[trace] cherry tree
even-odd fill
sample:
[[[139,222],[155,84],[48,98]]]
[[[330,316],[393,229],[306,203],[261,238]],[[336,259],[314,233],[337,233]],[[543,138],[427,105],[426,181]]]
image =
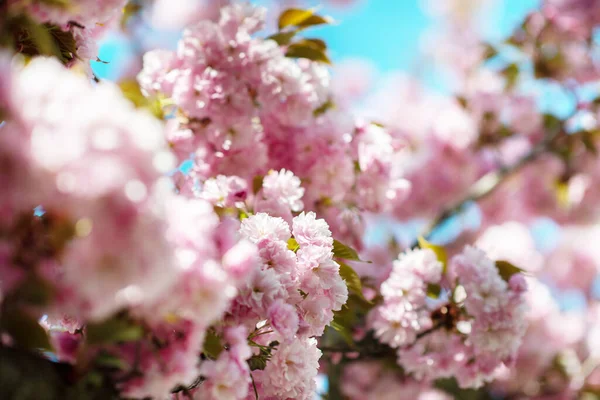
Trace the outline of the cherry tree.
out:
[[[432,9],[444,22],[431,39],[427,59],[453,78],[452,95],[434,94],[414,79],[400,74],[364,96],[362,86],[343,82],[362,68],[332,69],[326,42],[311,34],[311,28],[332,23],[332,19],[300,4],[272,5],[278,15],[242,1],[183,2],[176,7],[165,1],[10,0],[0,3],[0,173],[0,394],[6,399],[314,399],[319,379],[327,381],[326,399],[571,399],[600,397],[599,305],[593,282],[600,270],[600,254],[596,249],[600,211],[600,162],[597,156],[600,93],[594,84],[600,76],[595,28],[600,22],[600,3],[592,0],[545,0],[503,42],[489,42],[477,33],[477,1],[453,0]],[[98,59],[98,42],[104,33],[120,28],[132,43],[143,43],[139,27],[147,21],[184,29],[175,50],[135,47],[140,62],[117,83],[97,79],[89,65]],[[543,222],[561,232],[551,244],[532,233]],[[576,290],[585,305],[567,311],[559,294]],[[565,113],[549,112],[541,102],[551,96],[569,107]],[[397,233],[416,221],[419,232],[408,238]],[[439,234],[452,226],[454,234]]]

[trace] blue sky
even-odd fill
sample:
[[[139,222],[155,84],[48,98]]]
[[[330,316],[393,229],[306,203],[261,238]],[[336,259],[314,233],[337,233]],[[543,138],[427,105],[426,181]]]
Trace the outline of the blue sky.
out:
[[[398,69],[409,71],[412,67],[419,50],[419,40],[426,31],[436,26],[437,21],[421,9],[419,0],[359,0],[356,6],[346,11],[330,7],[324,7],[323,11],[340,22],[337,25],[320,29],[319,34],[329,44],[334,60],[339,60],[348,57],[358,57],[370,59],[382,73]],[[524,15],[538,4],[538,0],[498,0],[483,22],[486,38],[497,39],[506,36],[522,19]]]

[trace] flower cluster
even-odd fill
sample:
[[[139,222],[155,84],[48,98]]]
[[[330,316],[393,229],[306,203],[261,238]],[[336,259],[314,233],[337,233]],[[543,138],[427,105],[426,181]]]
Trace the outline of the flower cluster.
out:
[[[488,1],[452,0],[429,7],[436,16],[444,16],[443,38],[433,35],[432,60],[450,62],[453,96],[435,95],[405,75],[392,75],[377,92],[367,92],[368,66],[358,63],[332,72],[325,42],[306,35],[310,27],[332,22],[312,9],[291,8],[282,12],[270,37],[266,9],[235,1],[142,2],[73,0],[47,1],[9,0],[0,4],[0,45],[10,47],[18,57],[0,52],[0,354],[0,370],[8,358],[24,356],[44,372],[59,368],[76,384],[64,397],[79,397],[72,390],[105,390],[126,398],[233,400],[314,399],[319,375],[328,374],[328,398],[368,399],[405,398],[445,400],[475,389],[481,397],[532,398],[583,398],[600,388],[597,281],[600,257],[595,249],[600,195],[599,141],[600,97],[592,83],[600,76],[595,29],[600,22],[600,5],[592,0],[543,0],[502,43],[485,43],[476,33],[477,17]],[[119,19],[127,40],[135,40],[140,63],[120,85],[86,79],[70,67],[97,58],[96,40]],[[173,50],[148,50],[148,23],[186,27]],[[569,112],[548,112],[538,93],[558,88],[568,96]]]
[[[262,188],[255,201],[254,210],[272,212],[291,222],[291,214],[284,211],[299,212],[303,207],[327,215],[335,234],[358,247],[361,242],[362,228],[356,214],[358,210],[381,212],[390,210],[405,197],[410,188],[403,178],[403,169],[396,165],[394,156],[402,150],[403,144],[394,141],[386,130],[371,124],[356,121],[342,108],[334,110],[328,70],[321,64],[304,59],[294,60],[285,56],[285,46],[254,36],[264,23],[264,10],[235,3],[222,9],[219,22],[203,21],[186,29],[176,52],[154,50],[144,55],[144,70],[137,76],[142,89],[149,96],[159,95],[171,99],[177,109],[175,118],[169,121],[167,139],[181,162],[192,159],[192,174],[201,182],[214,179],[219,175],[242,178],[251,186],[257,177],[265,176]],[[284,186],[297,187],[299,183],[288,182],[292,173],[302,180],[303,188],[294,193],[290,192],[284,200],[279,192]],[[269,171],[288,170],[287,175],[276,178]],[[280,196],[282,204],[272,199]]]
[[[495,264],[482,250],[467,245],[462,253],[453,257],[449,264],[448,281],[453,284],[448,289],[450,298],[445,301],[443,296],[436,299],[428,298],[428,294],[435,298],[442,282],[442,263],[438,261],[435,252],[429,249],[415,250],[401,255],[388,279],[382,283],[380,291],[385,301],[371,312],[370,324],[379,340],[398,350],[398,362],[405,370],[421,380],[427,381],[454,376],[462,387],[478,387],[493,378],[498,368],[512,363],[526,329],[524,294],[526,286],[523,276],[514,274],[507,283],[502,279]]]
[[[234,309],[247,311],[234,316],[241,323],[248,321],[251,326],[262,320],[267,319],[273,328],[284,338],[290,338],[297,334],[301,336],[320,336],[325,326],[329,324],[333,318],[333,311],[341,309],[347,298],[347,288],[339,273],[339,266],[333,259],[333,239],[325,221],[316,219],[314,213],[310,212],[294,217],[291,229],[283,219],[260,212],[242,221],[241,230],[242,235],[257,245],[264,266],[253,275],[246,289],[242,289],[234,304]]]
[[[429,249],[418,249],[402,254],[398,260],[394,262],[393,269],[388,279],[381,284],[380,292],[384,300],[383,304],[379,306],[372,312],[370,324],[374,331],[376,336],[381,342],[389,345],[394,348],[400,347],[413,343],[417,338],[417,334],[432,327],[432,321],[430,317],[432,311],[431,306],[427,300],[428,285],[439,285],[442,275],[443,264],[438,261],[435,253]]]
[[[3,169],[0,178],[11,195],[3,196],[0,224],[1,264],[0,292],[7,298],[3,305],[5,314],[23,313],[37,317],[46,314],[59,322],[48,325],[61,360],[73,362],[83,342],[98,352],[120,359],[131,368],[141,368],[143,374],[122,371],[117,374],[123,391],[135,397],[164,396],[178,384],[191,384],[200,373],[198,361],[206,329],[224,314],[237,292],[237,287],[258,264],[257,248],[248,241],[238,240],[235,226],[220,221],[211,204],[203,200],[175,196],[165,175],[172,167],[174,162],[163,138],[160,124],[144,112],[134,110],[113,85],[103,84],[93,88],[84,77],[72,74],[55,60],[37,58],[26,67],[7,67],[1,87],[10,87],[10,97],[3,97],[2,108],[8,119],[0,129]],[[98,335],[116,335],[116,344]],[[74,113],[68,119],[63,113],[67,109]],[[120,335],[126,335],[127,343],[120,343]],[[34,215],[35,206],[41,206],[41,211]],[[93,351],[85,356],[95,358]]]

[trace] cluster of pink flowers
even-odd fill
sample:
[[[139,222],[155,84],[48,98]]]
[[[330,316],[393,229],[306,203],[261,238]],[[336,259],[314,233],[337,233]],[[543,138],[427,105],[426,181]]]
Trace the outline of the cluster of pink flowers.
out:
[[[73,366],[73,374],[97,373],[125,398],[179,399],[181,393],[195,399],[314,399],[318,374],[329,374],[330,398],[339,393],[350,399],[416,398],[444,400],[468,387],[517,398],[548,399],[547,395],[574,398],[600,388],[599,313],[594,281],[600,270],[600,257],[594,246],[599,229],[580,225],[598,222],[600,169],[597,156],[600,103],[578,86],[600,76],[593,50],[595,26],[600,22],[600,5],[590,0],[544,0],[501,46],[484,43],[474,34],[474,0],[451,0],[432,11],[449,16],[448,46],[437,45],[436,59],[454,59],[455,97],[436,96],[405,76],[393,76],[380,91],[365,97],[364,109],[353,115],[353,101],[365,94],[364,80],[346,88],[330,76],[324,42],[303,36],[310,25],[329,23],[314,10],[291,9],[282,14],[276,35],[263,34],[267,10],[240,2],[189,2],[173,7],[174,25],[194,22],[185,29],[175,51],[155,49],[144,54],[136,106],[159,106],[164,124],[124,99],[117,84],[93,83],[66,67],[96,58],[96,38],[119,18],[125,0],[44,2],[11,0],[0,6],[12,23],[22,17],[75,45],[74,54],[62,51],[58,60],[34,57],[26,63],[0,52],[0,266],[0,350],[29,350],[47,363],[39,349],[51,347],[53,359]],[[559,84],[576,99],[571,116],[559,117],[541,112],[537,98],[519,86],[527,74]],[[531,229],[541,216],[552,218],[562,230],[554,245],[534,240]],[[436,243],[438,228],[462,225],[445,246],[434,245],[403,231],[433,220],[422,235]],[[553,294],[576,288],[588,308],[565,312]],[[318,55],[299,58],[294,50],[306,45]],[[152,1],[154,20],[168,2]],[[141,5],[137,23],[150,15]]]
[[[36,291],[50,285],[54,294],[43,306],[32,309],[37,317],[46,314],[60,318],[52,329],[60,359],[73,362],[75,353],[86,336],[76,332],[89,323],[100,323],[125,310],[151,337],[117,346],[101,346],[102,350],[125,361],[130,366],[140,363],[143,374],[123,380],[123,390],[133,396],[165,396],[178,384],[190,384],[200,373],[198,361],[206,329],[223,316],[237,292],[237,288],[258,264],[258,249],[248,241],[238,240],[237,225],[220,221],[211,204],[204,200],[175,196],[168,178],[164,176],[174,165],[158,122],[144,112],[134,110],[112,84],[93,86],[82,76],[73,75],[55,60],[37,58],[26,67],[3,67],[2,88],[10,88],[10,97],[3,97],[2,110],[7,119],[1,129],[3,169],[0,178],[8,192],[3,198],[0,223],[1,263],[0,293],[19,299],[23,290],[33,284]],[[35,216],[32,211],[37,204],[43,206],[43,215]],[[73,113],[68,119],[63,113],[67,108]]]
[[[375,308],[370,314],[370,325],[381,342],[398,349],[398,362],[406,372],[413,374],[419,380],[429,381],[444,377],[455,377],[462,387],[478,387],[491,380],[499,367],[512,363],[526,329],[524,293],[526,289],[524,278],[519,274],[512,275],[508,283],[502,279],[495,264],[482,250],[468,246],[462,252],[451,259],[447,278],[442,280],[442,263],[438,261],[435,253],[429,249],[415,250],[401,255],[388,279],[381,284],[380,292],[383,297],[383,303]],[[437,285],[439,291],[443,282],[448,292],[436,299],[427,297],[433,285]]]
[[[432,310],[431,305],[427,300],[428,285],[438,285],[441,280],[443,267],[432,250],[426,249],[420,249],[401,254],[398,260],[394,262],[394,267],[388,279],[381,284],[380,290],[384,303],[372,311],[370,324],[379,340],[395,348],[414,343],[418,333],[432,327],[431,314]]]
[[[334,311],[339,311],[348,298],[348,288],[339,273],[339,266],[333,259],[333,239],[327,223],[313,212],[296,214],[303,209],[304,190],[299,179],[290,171],[283,169],[279,171],[270,170],[263,179],[260,186],[250,190],[245,180],[239,177],[221,175],[202,181],[194,174],[180,176],[179,192],[185,197],[205,199],[228,216],[245,215],[240,222],[234,218],[224,215],[222,224],[239,231],[242,240],[223,257],[223,267],[228,268],[231,254],[233,265],[254,265],[250,258],[252,249],[258,248],[259,268],[253,268],[238,281],[238,291],[217,330],[226,338],[231,326],[248,332],[255,353],[252,357],[263,357],[267,347],[269,355],[266,367],[251,372],[253,384],[249,386],[250,372],[244,360],[227,355],[232,349],[225,350],[216,361],[202,362],[201,369],[204,382],[194,392],[196,397],[210,399],[225,398],[240,399],[253,392],[255,386],[262,397],[310,399],[313,395],[320,354],[313,336],[322,336],[325,327],[332,321]],[[197,309],[191,314],[202,315],[199,311],[207,307],[217,313],[222,312],[215,304],[226,304],[207,298],[196,305]],[[222,285],[215,285],[205,280],[202,287],[195,287],[196,291],[209,291],[215,295],[224,296]],[[232,240],[230,232],[220,235],[221,240]],[[170,303],[170,298],[158,303],[155,309]],[[224,383],[228,375],[236,377],[235,381]],[[234,276],[239,269],[228,271]],[[246,360],[251,354],[244,352]],[[269,347],[275,341],[277,346]],[[251,248],[244,244],[251,243]]]
[[[430,217],[438,213],[449,204],[459,201],[471,186],[485,171],[485,166],[474,145],[477,138],[477,126],[474,120],[458,102],[448,99],[440,98],[428,93],[414,81],[404,76],[392,76],[381,91],[374,94],[368,99],[369,109],[367,115],[383,123],[390,133],[392,140],[402,149],[394,157],[396,169],[403,172],[410,190],[400,198],[393,210],[394,215],[402,220],[418,217]],[[436,118],[431,118],[428,112],[432,109],[440,110]],[[389,102],[390,94],[394,92],[395,102]]]
[[[246,289],[242,289],[234,304],[234,309],[239,309],[240,313],[235,316],[241,324],[249,320],[252,326],[266,318],[273,328],[284,338],[289,338],[297,334],[303,336],[320,336],[325,326],[329,324],[333,318],[333,311],[340,310],[348,295],[346,285],[339,274],[339,265],[332,259],[333,240],[326,222],[315,218],[313,211],[294,217],[291,229],[283,219],[260,212],[242,221],[241,230],[242,236],[256,244],[264,266],[254,274]],[[293,251],[287,245],[292,236],[296,244],[290,247],[299,247]]]
[[[10,195],[3,197],[2,203],[3,259],[18,260],[18,251],[36,252],[22,242],[15,230],[27,228],[19,227],[19,218],[33,219],[33,207],[43,205],[51,226],[46,226],[41,222],[30,228],[40,230],[31,234],[39,236],[39,259],[23,260],[21,264],[35,263],[37,272],[59,283],[66,298],[56,299],[78,316],[97,319],[103,318],[130,302],[122,291],[128,288],[152,299],[173,280],[166,265],[172,264],[170,245],[162,235],[167,226],[164,203],[169,184],[160,177],[174,165],[161,134],[160,124],[148,116],[134,110],[128,102],[121,98],[115,85],[103,85],[93,89],[84,78],[71,74],[56,61],[49,59],[36,59],[23,69],[14,67],[10,81],[12,95],[6,107],[8,119],[2,129],[2,158],[7,168],[3,169],[1,178]],[[10,262],[2,263],[4,291],[8,291],[26,277],[22,268]],[[60,255],[60,269],[55,263],[52,252],[49,257],[43,249],[45,235],[56,235],[59,241],[74,238]],[[67,108],[73,113],[68,119],[65,113]]]
[[[175,118],[169,121],[167,139],[181,162],[192,159],[192,174],[199,182],[220,175],[245,179],[250,187],[256,177],[266,175],[270,169],[291,171],[302,180],[304,191],[303,201],[306,209],[315,210],[326,215],[336,235],[360,247],[362,230],[355,211],[387,211],[404,198],[409,189],[408,183],[402,177],[403,171],[393,158],[402,150],[403,144],[394,141],[387,131],[372,124],[357,122],[343,109],[327,109],[332,97],[328,70],[321,64],[304,59],[296,61],[285,56],[285,46],[279,46],[275,41],[258,38],[254,35],[264,25],[264,11],[259,8],[236,4],[223,8],[218,22],[202,21],[185,30],[176,52],[154,50],[144,55],[144,68],[137,79],[147,95],[161,95],[171,99],[177,107]],[[268,198],[280,183],[270,183],[267,175],[262,195],[256,197],[256,211],[275,211],[290,223],[291,215],[281,215],[282,205]],[[289,209],[294,213],[301,209],[300,202],[289,199]]]

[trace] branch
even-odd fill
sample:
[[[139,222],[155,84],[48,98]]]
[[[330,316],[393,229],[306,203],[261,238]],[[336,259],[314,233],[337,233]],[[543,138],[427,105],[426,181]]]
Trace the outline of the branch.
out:
[[[547,136],[547,139],[540,143],[513,165],[509,166],[503,166],[494,171],[488,173],[475,182],[465,197],[456,204],[442,211],[438,216],[434,218],[421,235],[427,239],[437,228],[448,220],[461,212],[466,204],[481,200],[493,193],[500,185],[504,180],[518,172],[524,167],[537,159],[549,149],[549,145],[559,132]],[[416,240],[409,248],[415,248],[419,245]]]

